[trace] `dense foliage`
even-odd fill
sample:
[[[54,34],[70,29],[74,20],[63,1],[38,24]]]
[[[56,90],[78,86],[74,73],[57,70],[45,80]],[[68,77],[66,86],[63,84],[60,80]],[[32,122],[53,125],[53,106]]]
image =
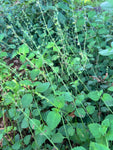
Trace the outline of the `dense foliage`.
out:
[[[0,11],[0,83],[1,81],[0,90],[1,95],[0,100],[0,145],[3,150],[65,150],[112,150],[113,148],[113,95],[112,93],[113,89],[113,36],[113,10],[112,6],[107,9],[100,7],[98,1],[56,0],[22,0],[18,1],[12,0],[1,0]]]

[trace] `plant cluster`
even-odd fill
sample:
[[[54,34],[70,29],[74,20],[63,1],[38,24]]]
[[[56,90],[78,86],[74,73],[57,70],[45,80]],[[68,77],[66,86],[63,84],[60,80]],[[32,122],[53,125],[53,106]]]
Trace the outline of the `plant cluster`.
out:
[[[113,15],[112,10],[106,11],[96,6],[91,6],[91,2],[78,4],[76,0],[37,0],[21,0],[19,1],[1,0],[0,13],[0,83],[1,81],[0,90],[0,145],[3,150],[64,150],[108,150],[113,149],[113,93],[113,66],[112,68],[113,60]]]

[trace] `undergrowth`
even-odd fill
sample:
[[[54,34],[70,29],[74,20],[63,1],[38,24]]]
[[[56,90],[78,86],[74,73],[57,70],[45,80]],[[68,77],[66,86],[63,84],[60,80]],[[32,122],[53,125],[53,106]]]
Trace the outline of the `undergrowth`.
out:
[[[1,81],[0,90],[0,143],[1,149],[6,150],[68,150],[113,150],[113,100],[112,96],[113,86],[113,66],[112,68],[113,60],[113,16],[112,9],[105,10],[99,6],[101,4],[96,0],[89,1],[65,0],[49,0],[31,0],[11,1],[1,0],[0,13],[0,83]]]

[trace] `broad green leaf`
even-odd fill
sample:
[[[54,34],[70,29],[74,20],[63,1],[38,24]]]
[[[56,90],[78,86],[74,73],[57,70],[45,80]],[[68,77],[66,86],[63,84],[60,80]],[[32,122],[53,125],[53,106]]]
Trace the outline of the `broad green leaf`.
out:
[[[27,85],[31,86],[32,84],[33,83],[29,80],[22,80],[19,82],[21,86],[29,86]]]
[[[22,97],[21,101],[23,108],[25,108],[29,107],[33,100],[33,98],[31,94],[26,94]]]
[[[56,107],[60,108],[64,107],[65,102],[64,101],[64,97],[63,96],[59,96],[55,98],[53,102]]]
[[[1,141],[3,137],[3,133],[0,133],[0,139]]]
[[[106,120],[103,120],[101,125],[104,126],[109,127],[110,126],[110,122],[109,119],[104,119]]]
[[[7,56],[8,56],[7,52],[5,52],[1,51],[0,54],[0,58]]]
[[[61,24],[65,24],[66,20],[66,17],[60,12],[58,12],[58,20]]]
[[[6,81],[5,83],[7,88],[10,89],[14,89],[16,87],[16,83],[12,81]]]
[[[49,19],[47,23],[47,27],[50,28],[51,28],[53,24],[53,20],[51,19]]]
[[[94,106],[90,106],[90,105],[86,107],[86,109],[88,113],[89,114],[93,114],[95,110],[95,107]]]
[[[98,34],[107,34],[108,32],[108,30],[104,28],[102,28],[98,30]]]
[[[109,141],[113,141],[113,122],[111,122],[110,124],[110,128],[109,126],[107,133],[106,134],[106,139]]]
[[[113,42],[111,42],[111,46],[113,49]]]
[[[20,58],[20,60],[22,63],[25,62],[26,58],[26,55],[22,55],[21,53]]]
[[[85,23],[85,19],[83,17],[79,17],[81,18],[77,19],[77,27],[83,26]]]
[[[82,93],[81,95],[77,95],[75,102],[76,105],[78,106],[82,104],[85,98],[85,97]]]
[[[85,148],[81,146],[78,146],[72,149],[73,150],[87,150]]]
[[[109,123],[111,124],[108,124],[106,123],[108,127],[108,132],[107,130],[106,139],[112,141],[113,141],[113,115],[111,114],[106,116],[105,120],[109,120]],[[108,126],[108,125],[109,125],[110,126]]]
[[[47,46],[45,47],[48,49],[53,48],[55,43],[53,42],[49,42]]]
[[[108,119],[113,122],[112,119],[113,121],[113,114],[110,114],[106,116],[105,119]]]
[[[53,135],[53,131],[51,131],[51,129],[49,127],[45,125],[42,130],[45,134],[49,136]]]
[[[63,2],[59,2],[56,6],[59,8],[64,10],[65,11],[71,9],[66,5],[67,4]]]
[[[111,106],[113,106],[113,99],[111,95],[107,93],[104,93],[102,99],[102,100],[105,104],[106,105],[110,107]]]
[[[113,91],[113,86],[112,86],[108,88],[109,91]]]
[[[80,140],[80,141],[84,142],[88,140],[89,138],[89,131],[88,133],[86,126],[85,128],[85,124],[79,123],[78,123],[76,127],[76,130],[77,136]]]
[[[28,135],[24,137],[24,142],[27,146],[29,144],[31,137],[31,135]]]
[[[77,108],[77,109],[74,114],[78,117],[80,118],[84,118],[86,114],[86,113],[83,108]]]
[[[4,32],[3,34],[2,32],[0,35],[0,43],[2,41],[5,36]]]
[[[40,71],[38,69],[34,69],[30,72],[30,76],[32,80],[36,80],[34,79],[39,75]]]
[[[52,139],[51,140],[55,143],[62,143],[64,138],[61,133],[55,133],[52,137]]]
[[[89,150],[111,150],[109,148],[104,145],[92,142],[91,141]]]
[[[47,139],[45,135],[42,134],[44,133],[41,133],[37,135],[36,134],[35,138],[38,146],[40,147],[45,141]]]
[[[30,53],[28,57],[28,59],[30,59],[34,58],[35,54],[34,53]]]
[[[20,53],[25,54],[29,53],[29,47],[25,44],[24,44],[20,46],[19,49],[19,53],[22,54]]]
[[[22,127],[23,129],[29,127],[28,121],[25,117],[22,121],[21,125],[21,129]]]
[[[88,95],[88,97],[92,99],[94,101],[98,101],[99,100],[102,93],[102,89],[101,91],[91,91]]]
[[[40,121],[36,119],[30,119],[30,124],[31,128],[35,130],[40,128]]]
[[[38,86],[37,84],[35,91],[36,89],[36,93],[37,92],[43,93],[44,92],[49,88],[50,84],[49,82],[45,82],[45,83],[38,82]]]
[[[11,94],[9,93],[5,95],[4,100],[4,105],[8,105],[12,103],[14,99],[13,98]]]
[[[73,102],[74,100],[70,93],[68,92],[66,92],[62,95],[64,96],[64,100],[68,102]]]
[[[6,133],[10,132],[13,128],[13,126],[9,126],[5,128],[4,131]]]
[[[44,12],[49,11],[47,10],[51,10],[55,11],[57,9],[53,6],[48,5],[44,7]]]
[[[15,145],[12,145],[12,149],[15,150],[19,150],[21,146],[20,141],[17,142],[13,144]]]
[[[75,132],[75,130],[71,125],[67,130],[67,131],[69,135],[69,136],[73,136]]]
[[[60,52],[60,48],[61,49],[58,45],[57,48],[55,45],[53,48],[53,51],[58,52]],[[56,57],[58,60],[58,55]]]
[[[103,50],[99,51],[99,54],[103,56],[106,56],[113,55],[113,49],[105,49],[107,50]]]
[[[99,129],[99,131],[101,134],[101,135],[105,136],[106,133],[108,128],[110,125],[109,119],[105,119],[102,123]]]
[[[43,58],[40,57],[39,59],[35,61],[35,65],[39,70],[43,65]]]
[[[61,116],[58,112],[54,111],[50,111],[47,116],[47,123],[48,127],[52,130],[57,127],[57,126],[60,122],[61,120]]]
[[[95,138],[100,138],[101,136],[100,132],[99,131],[100,125],[96,123],[93,123],[88,125],[90,131]]]
[[[113,9],[113,1],[112,0],[108,0],[102,3],[100,4],[102,5],[100,5],[103,10],[112,11]]]

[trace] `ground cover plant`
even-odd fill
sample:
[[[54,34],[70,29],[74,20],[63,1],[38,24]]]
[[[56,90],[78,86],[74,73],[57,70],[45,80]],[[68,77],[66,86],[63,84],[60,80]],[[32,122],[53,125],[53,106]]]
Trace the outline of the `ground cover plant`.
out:
[[[107,2],[111,6],[106,8],[100,7],[102,2],[103,1],[91,0],[84,1],[72,0],[21,0],[19,1],[1,0],[0,5],[0,88],[0,145],[2,150],[86,150],[113,150],[113,93],[113,68],[112,64],[113,54],[113,12],[112,1]]]

